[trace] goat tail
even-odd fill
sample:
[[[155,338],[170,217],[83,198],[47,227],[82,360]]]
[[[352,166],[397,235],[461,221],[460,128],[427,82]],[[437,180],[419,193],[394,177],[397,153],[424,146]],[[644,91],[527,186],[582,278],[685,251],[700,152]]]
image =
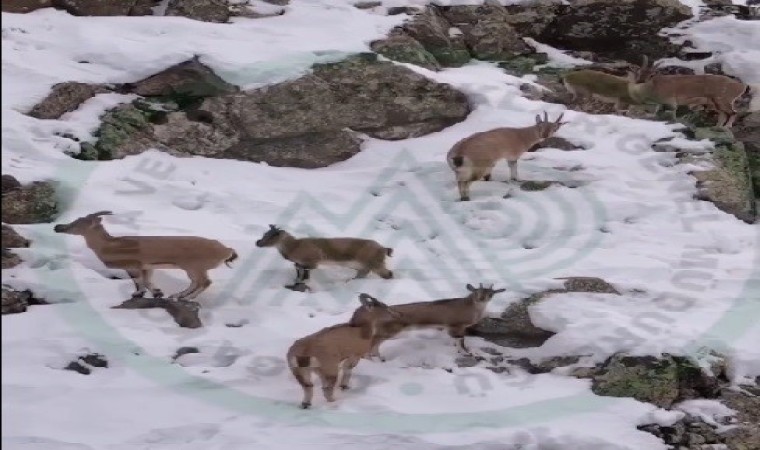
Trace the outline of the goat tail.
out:
[[[451,158],[451,161],[454,167],[457,168],[462,167],[464,163],[464,158],[461,156],[455,156]]]
[[[760,83],[755,83],[753,84],[748,84],[745,93],[749,93],[751,97],[750,98],[750,102],[748,108],[749,111],[760,111]]]
[[[386,255],[390,257],[392,256],[393,250],[392,248],[385,248]]]
[[[233,251],[232,249],[231,254],[224,262],[226,266],[231,268],[232,266],[229,264],[237,259],[238,259],[238,255],[234,249]]]

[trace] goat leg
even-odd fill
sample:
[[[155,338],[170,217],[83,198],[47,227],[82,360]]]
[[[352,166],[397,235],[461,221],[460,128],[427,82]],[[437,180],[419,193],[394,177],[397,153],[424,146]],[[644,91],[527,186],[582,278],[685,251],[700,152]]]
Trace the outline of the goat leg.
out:
[[[135,287],[135,291],[131,294],[131,298],[142,298],[147,290],[145,279],[141,270],[127,270],[127,272],[133,282]]]

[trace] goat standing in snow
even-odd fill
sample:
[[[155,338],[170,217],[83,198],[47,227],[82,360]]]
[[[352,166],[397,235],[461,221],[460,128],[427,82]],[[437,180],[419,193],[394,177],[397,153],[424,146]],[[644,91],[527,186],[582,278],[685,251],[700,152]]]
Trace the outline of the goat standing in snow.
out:
[[[534,125],[520,128],[504,127],[476,133],[457,142],[450,150],[447,155],[447,161],[450,167],[455,173],[461,201],[466,201],[470,199],[469,192],[471,183],[479,180],[490,181],[493,168],[499,160],[506,159],[509,165],[511,181],[519,181],[517,167],[517,163],[520,157],[532,147],[553,135],[565,122],[561,122],[564,113],[559,116],[555,122],[548,121],[548,115],[545,111],[543,119],[538,114]]]

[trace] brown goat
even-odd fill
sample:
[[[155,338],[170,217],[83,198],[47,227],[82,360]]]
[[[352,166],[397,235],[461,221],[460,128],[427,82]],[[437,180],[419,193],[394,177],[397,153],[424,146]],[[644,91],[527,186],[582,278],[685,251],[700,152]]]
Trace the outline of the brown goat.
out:
[[[309,278],[311,270],[323,265],[333,265],[349,267],[358,271],[355,278],[365,278],[371,271],[385,279],[393,278],[393,273],[385,267],[385,258],[392,255],[393,250],[383,246],[374,240],[342,237],[332,238],[297,238],[275,225],[271,226],[256,243],[256,247],[276,247],[280,253],[285,259],[294,263],[296,268],[296,279],[294,285],[284,286],[289,289],[302,291],[309,288],[304,284]]]
[[[491,171],[499,160],[507,159],[510,169],[510,180],[518,181],[517,163],[520,157],[533,146],[553,135],[565,122],[561,122],[564,113],[559,116],[555,122],[549,122],[548,115],[545,111],[543,119],[538,114],[534,125],[520,128],[504,127],[476,133],[457,142],[449,151],[447,155],[447,161],[450,167],[455,173],[461,200],[466,201],[470,200],[469,191],[471,183],[478,180],[491,181]]]
[[[146,291],[150,290],[155,299],[163,297],[163,292],[152,285],[151,278],[154,269],[180,269],[186,272],[192,283],[187,289],[170,296],[169,298],[191,300],[212,285],[207,272],[217,267],[224,262],[227,266],[238,257],[236,251],[215,240],[193,236],[111,236],[102,225],[102,216],[113,214],[109,211],[100,211],[77,219],[68,224],[59,224],[54,227],[54,232],[83,236],[87,245],[107,268],[126,270],[136,286],[132,298],[143,297]]]
[[[304,391],[301,407],[305,409],[311,406],[313,395],[312,372],[317,372],[321,380],[324,397],[329,402],[335,401],[334,388],[338,380],[339,373],[342,369],[339,386],[344,390],[348,389],[352,371],[361,358],[366,358],[371,348],[376,331],[388,320],[401,320],[403,316],[387,305],[366,294],[360,294],[359,299],[365,312],[365,319],[361,325],[355,326],[348,323],[337,324],[297,340],[289,348],[286,358],[291,372]]]
[[[673,121],[677,120],[677,107],[682,104],[691,107],[700,105],[716,111],[718,115],[717,126],[731,128],[737,115],[735,104],[736,100],[751,88],[750,86],[726,76],[710,74],[688,75],[654,75],[653,71],[658,65],[650,66],[645,55],[640,70],[630,72],[629,95],[640,103],[656,103],[659,111],[660,105],[670,105]]]
[[[464,297],[394,305],[393,309],[401,315],[401,319],[379,324],[369,357],[377,357],[384,362],[384,358],[379,353],[379,346],[383,341],[391,339],[403,331],[425,328],[447,329],[450,336],[456,339],[457,346],[466,353],[470,353],[464,342],[465,333],[467,328],[477,323],[484,317],[487,305],[494,295],[505,291],[506,289],[493,289],[493,286],[485,287],[481,284],[477,289],[468,283],[466,287],[470,294]],[[361,305],[354,312],[348,323],[355,326],[367,325],[372,320],[371,311]]]

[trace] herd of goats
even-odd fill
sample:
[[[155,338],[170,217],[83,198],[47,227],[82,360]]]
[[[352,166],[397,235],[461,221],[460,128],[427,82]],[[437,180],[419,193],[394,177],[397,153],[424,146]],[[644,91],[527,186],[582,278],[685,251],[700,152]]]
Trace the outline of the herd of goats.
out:
[[[331,326],[295,341],[287,352],[288,365],[304,393],[301,408],[310,408],[313,395],[312,372],[319,374],[326,401],[334,402],[334,389],[340,373],[339,387],[347,390],[352,370],[362,358],[381,358],[378,348],[380,344],[406,330],[422,327],[445,329],[463,352],[470,353],[464,343],[465,331],[484,317],[487,304],[493,296],[505,290],[481,284],[477,287],[467,284],[468,296],[390,306],[365,293],[359,295],[360,304],[348,322]],[[211,285],[208,271],[238,259],[236,251],[215,240],[192,236],[111,236],[102,225],[102,216],[113,214],[109,211],[100,211],[54,227],[54,232],[83,236],[87,245],[107,268],[125,270],[136,285],[132,298],[141,298],[149,290],[154,298],[163,298],[164,294],[151,283],[153,269],[182,269],[192,282],[188,288],[167,298],[175,300],[192,300]],[[573,96],[588,96],[614,104],[618,113],[622,105],[646,104],[669,105],[675,118],[678,105],[711,109],[718,113],[718,126],[731,127],[737,114],[733,103],[749,90],[749,86],[726,76],[708,74],[698,75],[655,75],[645,58],[641,67],[628,72],[627,78],[587,69],[570,72],[563,77],[564,85]],[[275,247],[284,258],[296,266],[296,283],[284,287],[301,292],[309,289],[306,284],[311,270],[319,266],[334,265],[348,267],[357,271],[356,278],[364,278],[371,272],[385,279],[393,279],[393,272],[386,267],[386,258],[392,256],[392,250],[371,239],[347,238],[297,238],[275,225],[271,225],[256,243],[257,247]],[[543,117],[537,115],[535,125],[519,128],[502,127],[474,134],[456,143],[448,153],[447,160],[456,177],[461,201],[469,201],[469,188],[473,181],[490,181],[492,170],[499,160],[507,159],[510,169],[510,181],[518,181],[517,163],[522,154],[554,134],[566,122],[561,122],[563,114],[552,122],[545,111]]]

